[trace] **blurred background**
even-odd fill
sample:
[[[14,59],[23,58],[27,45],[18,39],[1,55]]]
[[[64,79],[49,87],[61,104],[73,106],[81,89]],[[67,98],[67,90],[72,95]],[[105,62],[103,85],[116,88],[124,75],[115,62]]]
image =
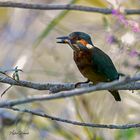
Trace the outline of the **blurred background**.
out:
[[[0,8],[0,46],[1,50],[0,57],[0,69],[5,70],[14,68],[17,66],[25,72],[20,73],[20,79],[25,80],[30,80],[36,82],[74,82],[85,81],[85,78],[81,75],[74,62],[72,49],[68,46],[59,44],[56,43],[56,38],[60,36],[67,35],[74,31],[80,31],[88,33],[91,37],[94,45],[106,52],[112,59],[118,71],[132,76],[139,73],[140,65],[140,48],[139,44],[140,40],[140,29],[139,25],[140,21],[140,15],[135,15],[127,16],[123,14],[123,9],[126,8],[135,9],[140,7],[140,0],[66,0],[14,0],[14,2],[23,2],[49,4],[78,4],[86,6],[92,6],[96,7],[117,9],[109,15],[105,15],[96,13],[76,11],[40,10],[32,10],[13,8]],[[122,102],[116,102],[108,91],[99,91],[93,94],[51,101],[44,101],[21,105],[19,107],[43,112],[58,117],[85,122],[109,124],[140,123],[140,98],[139,91],[120,91]],[[0,138],[3,140],[10,140],[11,138],[25,140],[29,139],[32,140],[89,140],[140,140],[140,129],[118,130],[99,129],[74,126],[69,124],[61,123],[47,119],[30,115],[25,113],[18,113],[0,108]],[[48,94],[48,91],[38,91],[26,88],[16,87],[12,87],[0,100],[3,101],[8,100],[25,98],[28,96]],[[12,131],[21,131],[28,132],[28,135],[13,135],[9,133]],[[9,86],[1,83],[0,88],[1,93]]]

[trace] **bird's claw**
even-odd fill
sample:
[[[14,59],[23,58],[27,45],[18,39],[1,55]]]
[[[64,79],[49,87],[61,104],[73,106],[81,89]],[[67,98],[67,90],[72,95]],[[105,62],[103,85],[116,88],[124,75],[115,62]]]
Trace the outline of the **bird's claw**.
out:
[[[79,87],[81,84],[85,84],[90,82],[90,80],[88,80],[84,82],[78,82],[75,84],[75,88]]]

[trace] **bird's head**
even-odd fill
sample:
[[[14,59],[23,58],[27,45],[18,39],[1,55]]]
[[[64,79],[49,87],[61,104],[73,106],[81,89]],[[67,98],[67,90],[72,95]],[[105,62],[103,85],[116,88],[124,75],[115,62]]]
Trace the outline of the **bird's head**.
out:
[[[67,36],[60,37],[56,38],[60,40],[56,43],[61,43],[70,45],[71,48],[75,51],[83,50],[81,51],[92,49],[94,46],[92,43],[91,39],[89,35],[83,32],[73,32]]]

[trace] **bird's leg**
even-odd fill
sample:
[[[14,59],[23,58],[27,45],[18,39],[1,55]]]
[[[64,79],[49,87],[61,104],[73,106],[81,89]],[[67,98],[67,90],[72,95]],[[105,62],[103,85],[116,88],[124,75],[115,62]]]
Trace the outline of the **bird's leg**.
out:
[[[89,83],[91,81],[88,79],[84,82],[79,82],[75,84],[75,88],[77,88],[79,85]]]

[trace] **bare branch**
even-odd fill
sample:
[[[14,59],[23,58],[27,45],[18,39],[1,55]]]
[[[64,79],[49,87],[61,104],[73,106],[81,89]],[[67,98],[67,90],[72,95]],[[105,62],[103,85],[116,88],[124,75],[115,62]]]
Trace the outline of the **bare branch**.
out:
[[[27,9],[42,10],[72,10],[81,11],[90,12],[94,12],[102,14],[112,14],[112,9],[104,8],[91,7],[78,5],[56,5],[40,4],[27,3],[23,3],[13,2],[8,1],[4,2],[0,2],[0,7],[4,7],[17,8]],[[125,9],[125,14],[129,15],[134,14],[140,14],[140,9]]]
[[[21,80],[15,81],[17,80],[10,78],[12,77],[7,76],[9,77],[5,76],[0,76],[0,81],[1,83],[5,83],[7,84],[19,86],[24,87],[35,89],[40,90],[48,90],[54,93],[54,92],[58,92],[60,91],[74,89],[74,85],[76,84],[73,83],[56,83],[52,82],[51,84],[51,82],[47,83],[37,83],[29,81],[25,81]]]
[[[24,99],[20,99],[8,101],[4,102],[6,101],[0,103],[0,107],[7,107],[23,104],[37,101],[52,100],[56,99],[65,98],[73,96],[79,96],[83,94],[92,93],[93,91],[106,90],[136,90],[140,89],[140,82],[135,82],[139,80],[140,80],[140,76],[135,76],[131,78],[128,77],[124,78],[119,81],[115,81],[108,83],[104,83],[100,84],[90,87],[81,88],[75,89],[68,91],[63,91],[56,94],[50,95],[45,95],[30,97]]]
[[[15,108],[7,108],[15,111],[16,111],[29,113],[33,115],[39,116],[45,118],[46,118],[60,122],[66,123],[78,126],[82,126],[95,128],[99,128],[114,129],[127,129],[134,128],[138,128],[140,127],[140,123],[132,124],[116,125],[118,124],[103,124],[87,123],[81,122],[70,120],[60,118],[52,116],[49,115],[44,113],[30,110],[25,109],[21,109],[17,108],[13,107]]]
[[[63,91],[66,90],[70,90],[75,88],[75,84],[73,83],[59,83],[55,82],[41,83],[33,82],[29,81],[19,80],[17,81],[9,76],[6,76],[8,75],[2,76],[0,74],[0,83],[2,83],[18,86],[29,88],[35,89],[38,90],[48,90],[54,93],[55,92]],[[139,85],[140,83],[136,82],[135,85],[131,83],[127,83],[127,85],[120,85],[117,89],[122,90],[137,90],[139,89]],[[136,81],[139,80],[139,76],[134,76],[136,77],[133,77],[129,79],[130,81],[128,82],[132,82],[136,80]],[[88,87],[92,85],[86,84],[87,85],[82,85],[79,87],[86,87],[84,86]],[[126,80],[125,79],[125,84],[126,84]],[[106,89],[101,89],[104,90]]]

